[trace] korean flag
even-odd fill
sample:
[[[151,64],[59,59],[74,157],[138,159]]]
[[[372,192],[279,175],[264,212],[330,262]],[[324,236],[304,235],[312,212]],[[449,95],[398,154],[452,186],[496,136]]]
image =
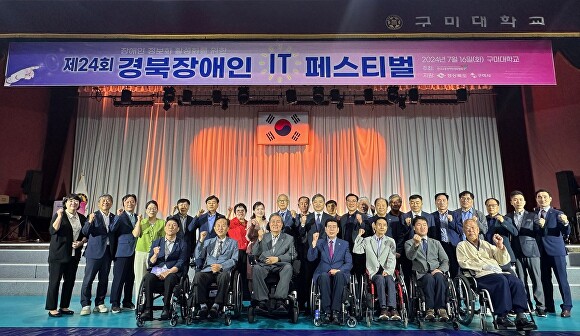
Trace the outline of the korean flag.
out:
[[[258,117],[257,136],[258,144],[265,145],[308,145],[308,133],[309,129],[308,116],[308,112],[259,112]]]

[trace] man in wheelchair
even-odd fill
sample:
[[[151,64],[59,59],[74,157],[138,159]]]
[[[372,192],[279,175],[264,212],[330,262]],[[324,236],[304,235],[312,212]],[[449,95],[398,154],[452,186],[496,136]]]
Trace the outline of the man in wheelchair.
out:
[[[255,265],[253,265],[253,281],[252,285],[253,289],[252,297],[254,304],[257,303],[257,308],[263,311],[268,311],[269,290],[266,283],[266,279],[270,273],[277,273],[280,277],[274,294],[271,298],[275,300],[275,312],[281,313],[289,311],[284,304],[289,292],[290,282],[292,278],[293,270],[292,263],[296,255],[294,244],[294,240],[292,236],[282,232],[283,223],[281,217],[277,212],[270,216],[269,224],[270,228],[270,232],[258,231],[258,239],[252,249],[252,254],[255,258]]]
[[[413,223],[415,234],[413,238],[405,242],[405,252],[408,259],[412,261],[412,269],[416,275],[418,287],[422,289],[425,299],[425,307],[426,311],[425,318],[428,321],[434,321],[436,310],[441,322],[445,322],[450,319],[446,310],[446,300],[448,284],[444,275],[449,269],[449,259],[440,242],[434,239],[427,237],[428,231],[428,224],[426,219],[421,216],[413,217]]]
[[[230,284],[231,270],[237,265],[238,255],[238,241],[226,236],[229,229],[229,220],[222,216],[215,221],[214,230],[217,236],[206,240],[208,233],[206,230],[200,233],[200,238],[195,251],[195,261],[198,268],[194,278],[194,282],[197,286],[197,299],[195,303],[199,305],[199,318],[204,318],[209,317],[213,319],[217,318],[218,314],[226,299]],[[208,313],[209,293],[211,283],[217,283],[217,294]]]
[[[319,233],[315,232],[312,237],[312,246],[308,250],[307,257],[310,262],[319,261],[317,268],[314,272],[313,279],[314,283],[318,285],[320,292],[322,309],[321,314],[323,323],[330,323],[333,315],[336,320],[340,320],[344,289],[348,285],[350,278],[350,271],[352,268],[352,257],[349,251],[349,246],[347,241],[336,238],[339,231],[339,225],[337,220],[333,218],[328,218],[325,223],[326,239],[319,239]]]
[[[527,308],[527,297],[523,282],[512,274],[502,271],[501,266],[510,262],[510,256],[505,246],[501,235],[495,233],[493,240],[495,246],[479,238],[479,227],[476,221],[468,218],[464,223],[464,231],[467,240],[459,243],[457,247],[457,256],[459,265],[462,269],[470,271],[476,278],[478,290],[484,289],[488,291],[493,305],[493,313],[496,317],[496,325],[501,328],[506,328],[531,329],[536,327],[534,322],[527,319],[524,313]],[[515,311],[516,315],[515,323],[508,319],[507,315],[510,310]]]
[[[371,225],[376,234],[363,239],[364,229],[360,229],[354,243],[353,252],[361,254],[366,253],[366,270],[372,281],[376,287],[376,292],[381,310],[379,318],[382,320],[389,320],[398,321],[402,319],[396,309],[397,305],[396,296],[395,281],[394,277],[396,261],[395,253],[396,247],[394,239],[386,236],[388,221],[384,218],[379,218]]]
[[[145,296],[145,308],[142,315],[142,320],[152,320],[153,293],[163,293],[163,298],[164,304],[161,316],[161,320],[167,320],[171,318],[171,312],[170,307],[172,294],[176,285],[178,285],[188,257],[188,248],[184,239],[176,236],[179,229],[179,224],[173,219],[169,219],[165,224],[165,237],[157,239],[152,244],[149,255],[149,262],[150,272],[145,275],[142,281],[144,286]]]

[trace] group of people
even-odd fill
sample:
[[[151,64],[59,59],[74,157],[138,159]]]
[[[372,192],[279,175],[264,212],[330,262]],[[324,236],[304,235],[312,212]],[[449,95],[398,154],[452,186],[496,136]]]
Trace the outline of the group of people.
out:
[[[266,219],[264,203],[253,203],[251,219],[246,219],[248,209],[243,202],[229,208],[226,216],[217,212],[219,200],[214,194],[205,200],[206,207],[193,216],[189,215],[190,200],[180,198],[174,208],[175,214],[164,220],[157,218],[158,206],[154,200],[146,204],[146,218],[135,213],[137,197],[131,194],[122,197],[123,208],[113,214],[110,210],[114,201],[110,195],[102,195],[98,201],[99,209],[86,217],[77,212],[79,200],[75,194],[65,198],[65,208],[54,215],[50,228],[49,270],[50,274],[46,308],[52,318],[74,313],[69,308],[74,280],[82,248],[85,243],[86,268],[81,291],[81,315],[90,315],[92,282],[99,276],[93,312],[107,313],[109,309],[105,304],[108,277],[113,260],[113,282],[110,296],[111,312],[117,313],[124,309],[133,309],[134,281],[143,282],[147,294],[144,318],[151,318],[152,291],[164,293],[164,307],[161,318],[169,318],[170,292],[183,274],[195,269],[193,280],[197,287],[198,310],[201,317],[216,317],[225,300],[232,270],[237,270],[242,278],[244,295],[258,309],[268,310],[268,301],[275,300],[274,311],[287,311],[285,304],[291,280],[295,281],[300,309],[308,313],[311,280],[318,286],[321,297],[321,317],[329,322],[337,317],[341,309],[343,288],[350,282],[350,274],[366,276],[375,284],[381,319],[398,320],[394,278],[395,269],[399,264],[407,280],[414,276],[425,297],[426,319],[446,321],[449,317],[446,308],[447,277],[456,277],[461,270],[471,272],[480,287],[490,290],[498,325],[528,327],[532,324],[523,314],[532,295],[538,317],[555,312],[552,284],[552,270],[556,276],[563,301],[561,317],[570,317],[572,302],[566,271],[566,253],[563,237],[570,233],[569,221],[562,212],[551,207],[551,196],[547,190],[537,190],[536,195],[537,209],[526,211],[524,195],[518,191],[511,192],[510,200],[515,210],[504,216],[499,214],[499,200],[489,197],[485,202],[487,215],[473,207],[474,195],[467,190],[459,194],[460,209],[448,209],[449,194],[437,193],[434,198],[437,211],[429,213],[422,210],[423,200],[420,195],[410,195],[409,200],[410,212],[401,212],[403,200],[398,194],[376,199],[372,206],[368,199],[350,193],[345,197],[347,213],[337,214],[337,202],[317,193],[310,199],[304,196],[298,199],[298,211],[290,209],[288,195],[282,194],[277,197],[277,210]],[[280,279],[274,294],[270,294],[265,280],[270,273],[278,273]],[[215,300],[208,301],[208,285],[213,282],[219,284]],[[58,292],[60,279],[64,278],[60,307],[57,311]],[[514,323],[506,317],[511,310],[517,314]],[[532,291],[527,287],[528,279],[532,281]]]

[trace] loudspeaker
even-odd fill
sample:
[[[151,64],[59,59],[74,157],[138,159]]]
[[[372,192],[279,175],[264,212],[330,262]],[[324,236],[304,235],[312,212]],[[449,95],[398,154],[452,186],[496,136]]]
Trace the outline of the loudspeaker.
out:
[[[35,194],[40,195],[42,187],[42,179],[43,175],[42,171],[28,170],[24,179],[21,185],[24,194]]]
[[[560,203],[560,207],[564,213],[568,216],[569,220],[575,222],[575,216],[578,211],[575,197],[579,192],[578,188],[578,184],[574,175],[573,171],[562,171],[556,173],[559,195]]]

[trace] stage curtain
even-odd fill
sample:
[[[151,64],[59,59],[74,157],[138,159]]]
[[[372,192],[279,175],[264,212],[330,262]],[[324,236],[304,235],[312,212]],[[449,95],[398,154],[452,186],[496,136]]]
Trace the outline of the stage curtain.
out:
[[[447,192],[450,196],[450,209],[458,208],[458,193],[466,189],[476,193],[475,208],[483,209],[484,198],[497,197],[505,210],[503,178],[494,113],[493,97],[489,95],[470,95],[468,103],[456,105],[407,105],[405,111],[396,106],[363,106],[347,105],[340,111],[334,106],[286,106],[270,107],[230,105],[228,110],[210,106],[174,106],[167,112],[158,104],[151,107],[114,108],[110,100],[80,99],[75,142],[75,153],[72,182],[74,186],[84,173],[89,192],[89,209],[95,209],[98,196],[106,192],[113,195],[116,209],[121,207],[120,198],[129,192],[138,195],[139,212],[143,212],[146,200],[155,199],[160,203],[160,215],[166,216],[178,198],[185,197],[192,201],[191,214],[203,207],[206,196],[214,194],[220,198],[219,213],[226,213],[229,206],[241,201],[250,208],[255,201],[263,201],[269,214],[274,208],[277,195],[284,192],[289,195],[291,209],[297,209],[297,200],[301,195],[312,196],[317,193],[338,201],[339,212],[345,212],[344,196],[351,192],[372,199],[398,193],[405,199],[404,209],[408,209],[407,197],[415,193],[423,196],[425,211],[436,211],[433,198],[436,192]],[[309,146],[265,146],[256,144],[257,112],[274,111],[308,111],[310,120]]]

